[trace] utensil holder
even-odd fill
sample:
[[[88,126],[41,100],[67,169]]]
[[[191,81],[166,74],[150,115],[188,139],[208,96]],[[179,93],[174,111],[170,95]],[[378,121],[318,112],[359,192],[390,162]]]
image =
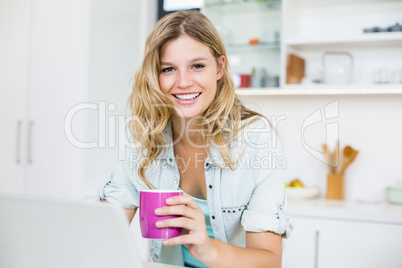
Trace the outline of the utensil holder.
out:
[[[344,176],[339,174],[328,174],[327,183],[327,199],[343,200],[344,198]]]

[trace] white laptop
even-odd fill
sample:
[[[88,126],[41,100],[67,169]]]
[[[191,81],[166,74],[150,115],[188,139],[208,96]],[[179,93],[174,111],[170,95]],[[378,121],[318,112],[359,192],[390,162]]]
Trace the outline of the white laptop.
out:
[[[124,210],[112,205],[92,202],[78,201],[60,201],[21,197],[5,196],[0,195],[0,267],[9,268],[65,268],[89,268],[93,267],[99,268],[170,267],[174,266],[142,262],[138,254],[133,237],[129,229],[129,223]]]

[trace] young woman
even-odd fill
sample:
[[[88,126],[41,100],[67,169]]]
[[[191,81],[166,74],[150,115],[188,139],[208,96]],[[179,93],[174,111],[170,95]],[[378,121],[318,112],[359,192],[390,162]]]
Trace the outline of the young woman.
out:
[[[292,228],[288,221],[284,183],[281,168],[275,165],[275,158],[281,157],[275,134],[265,117],[244,107],[236,94],[223,42],[213,25],[203,14],[193,11],[180,11],[166,16],[159,21],[147,39],[143,63],[136,75],[133,90],[129,100],[132,116],[129,126],[132,140],[137,146],[129,151],[126,160],[119,163],[109,182],[100,191],[101,199],[125,208],[130,222],[139,206],[139,190],[152,188],[183,190],[185,195],[168,199],[169,206],[154,211],[158,215],[179,215],[178,218],[158,222],[157,227],[183,227],[182,235],[171,239],[150,241],[151,255],[154,261],[192,267],[280,267],[282,255],[282,237],[287,237]]]

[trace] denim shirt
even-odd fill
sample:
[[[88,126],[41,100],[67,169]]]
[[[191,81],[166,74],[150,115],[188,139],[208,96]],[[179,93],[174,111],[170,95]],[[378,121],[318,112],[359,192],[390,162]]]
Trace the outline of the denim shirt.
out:
[[[271,231],[287,238],[294,227],[289,223],[283,173],[287,163],[281,153],[279,142],[276,135],[265,118],[260,118],[244,129],[236,140],[230,144],[230,153],[233,161],[238,159],[236,170],[232,170],[227,167],[216,145],[212,143],[210,147],[210,153],[203,165],[205,169],[205,177],[207,189],[207,199],[211,223],[215,239],[240,247],[246,247],[246,231],[253,232],[260,232]],[[148,189],[138,175],[136,167],[143,159],[138,148],[127,152],[125,161],[119,161],[109,181],[98,191],[101,200],[106,199],[111,203],[125,208],[134,209],[139,207],[139,191]],[[164,131],[168,143],[165,149],[145,172],[146,179],[157,189],[176,190],[180,183],[180,176],[173,150],[171,124],[170,120]],[[162,246],[162,240],[150,240],[150,246],[152,261],[170,264],[183,265],[183,260],[180,246]]]

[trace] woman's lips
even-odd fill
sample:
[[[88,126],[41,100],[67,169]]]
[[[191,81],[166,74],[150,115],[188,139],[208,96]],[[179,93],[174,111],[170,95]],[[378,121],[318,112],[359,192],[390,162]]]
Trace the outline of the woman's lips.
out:
[[[198,93],[194,93],[176,94],[172,94],[175,98],[176,102],[177,102],[181,105],[190,105],[196,102],[198,98],[201,94],[200,92],[196,92]]]

